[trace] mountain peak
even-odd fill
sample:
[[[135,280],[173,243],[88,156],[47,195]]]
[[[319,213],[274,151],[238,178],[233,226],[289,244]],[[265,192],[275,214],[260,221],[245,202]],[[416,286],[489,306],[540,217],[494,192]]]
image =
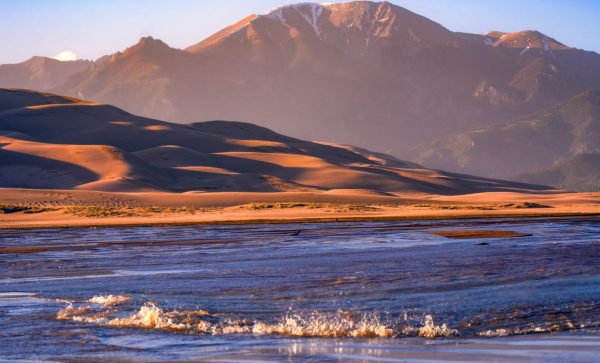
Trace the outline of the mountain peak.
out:
[[[355,29],[374,31],[381,30],[386,24],[390,24],[396,22],[397,18],[403,16],[411,16],[417,18],[424,18],[405,9],[399,6],[394,5],[386,1],[381,2],[365,1],[356,1],[345,3],[313,3],[307,2],[282,6],[275,8],[263,17],[276,20],[289,27],[297,25],[294,18],[300,15],[302,19],[312,28],[317,36],[321,35],[320,27],[324,23],[330,23],[339,28]]]
[[[150,36],[146,36],[148,37],[143,37],[134,45],[126,49],[122,54],[126,56],[136,54],[157,55],[162,54],[166,52],[171,49],[168,45],[161,40],[160,39],[156,39]]]
[[[59,62],[59,61],[48,57],[40,56],[34,56],[23,62],[23,63],[27,65],[34,66],[41,66],[48,63],[52,63]]]
[[[517,32],[509,33],[496,31],[492,31],[485,33],[486,43],[495,47],[499,47],[523,49],[523,52],[530,49],[541,49],[544,51],[565,50],[570,48],[554,39],[536,30],[523,30]]]
[[[145,36],[147,37],[142,37],[135,46],[152,47],[169,47],[168,45],[161,40],[160,39],[156,39],[151,36]]]
[[[290,27],[290,24],[294,24],[294,18],[301,16],[303,24],[304,20],[312,29],[317,36],[320,36],[320,29],[319,24],[322,20],[320,18],[325,8],[323,5],[316,3],[297,3],[299,4],[294,4],[277,7],[263,17],[278,21],[285,26]]]
[[[347,3],[312,3],[308,2],[286,5],[275,8],[265,15],[252,15],[202,41],[186,49],[189,52],[198,53],[231,40],[231,45],[240,48],[240,44],[246,47],[252,46],[263,48],[265,44],[270,44],[277,48],[285,47],[293,39],[302,39],[302,43],[317,46],[321,42],[333,45],[344,53],[350,53],[360,57],[373,48],[378,49],[376,43],[392,38],[398,44],[420,44],[425,45],[442,44],[448,41],[451,32],[442,26],[426,18],[388,2],[355,1]]]

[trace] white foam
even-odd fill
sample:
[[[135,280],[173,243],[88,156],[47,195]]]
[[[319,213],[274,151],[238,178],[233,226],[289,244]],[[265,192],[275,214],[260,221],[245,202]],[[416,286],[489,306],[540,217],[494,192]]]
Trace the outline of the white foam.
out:
[[[128,296],[116,295],[98,295],[88,300],[88,302],[101,305],[104,307],[108,307],[122,304],[132,299]]]
[[[211,315],[203,310],[165,311],[149,301],[136,311],[123,316],[110,303],[128,301],[125,297],[108,295],[95,297],[87,301],[100,306],[88,305],[76,306],[69,304],[57,313],[57,319],[96,324],[111,327],[124,327],[173,331],[181,331],[189,333],[217,335],[242,334],[267,335],[282,335],[304,337],[343,337],[366,338],[405,336],[419,336],[427,338],[457,336],[459,331],[449,328],[446,324],[436,325],[431,315],[425,316],[420,327],[406,324],[407,316],[403,320],[382,319],[377,313],[366,313],[341,310],[334,312],[305,312],[301,313],[290,311],[278,321],[273,322],[227,319],[220,315]],[[211,319],[205,319],[209,314]]]
[[[435,325],[432,315],[426,315],[424,319],[424,325],[418,329],[418,335],[422,337],[428,338],[441,337],[449,337],[453,336],[458,335],[458,331],[453,329],[448,328],[448,327],[445,323],[441,325]]]

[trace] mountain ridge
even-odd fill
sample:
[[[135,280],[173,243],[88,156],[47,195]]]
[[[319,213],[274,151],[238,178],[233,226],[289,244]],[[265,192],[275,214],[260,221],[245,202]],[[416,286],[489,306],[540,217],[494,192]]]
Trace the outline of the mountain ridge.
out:
[[[385,2],[355,2],[340,4],[317,5],[304,3],[284,6],[263,15],[250,15],[185,49],[175,49],[154,38],[144,38],[128,49],[101,58],[57,87],[52,92],[113,104],[136,114],[183,123],[219,119],[243,120],[306,139],[324,139],[343,144],[352,144],[393,154],[404,159],[411,157],[413,148],[454,133],[502,124],[562,103],[587,89],[600,89],[600,55],[569,47],[549,36],[535,31],[504,33],[469,34],[451,31],[439,24],[401,7]]]
[[[52,58],[39,56],[34,56],[23,62],[12,64],[6,64],[0,65],[0,87],[36,88],[40,90],[49,90],[63,83],[71,76],[83,70],[93,62],[85,60],[67,61],[60,61]]]

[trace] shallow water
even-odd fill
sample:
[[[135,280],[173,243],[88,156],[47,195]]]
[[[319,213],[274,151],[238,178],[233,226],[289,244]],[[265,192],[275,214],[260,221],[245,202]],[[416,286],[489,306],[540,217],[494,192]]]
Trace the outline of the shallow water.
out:
[[[526,221],[502,219],[418,222],[386,222],[279,225],[165,227],[0,231],[0,360],[43,361],[183,361],[260,362],[283,361],[315,362],[512,361],[594,361],[600,354],[600,222],[592,219],[533,219]],[[457,229],[504,230],[533,234],[525,237],[485,239],[454,240],[432,234],[436,231]]]

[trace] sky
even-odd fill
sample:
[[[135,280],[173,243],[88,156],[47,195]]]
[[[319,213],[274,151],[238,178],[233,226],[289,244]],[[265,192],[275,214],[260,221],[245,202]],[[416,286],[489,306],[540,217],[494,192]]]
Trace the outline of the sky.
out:
[[[124,49],[134,44],[143,36],[153,36],[176,48],[184,48],[196,43],[221,29],[253,13],[262,14],[267,13],[274,7],[304,0],[192,0],[0,0],[0,13],[2,17],[0,24],[0,64],[22,62],[35,55],[54,57],[64,60],[79,59],[92,59]],[[392,0],[391,2],[431,19],[454,31],[481,33],[491,30],[512,31],[535,29],[567,45],[600,53],[600,0],[592,0]]]

